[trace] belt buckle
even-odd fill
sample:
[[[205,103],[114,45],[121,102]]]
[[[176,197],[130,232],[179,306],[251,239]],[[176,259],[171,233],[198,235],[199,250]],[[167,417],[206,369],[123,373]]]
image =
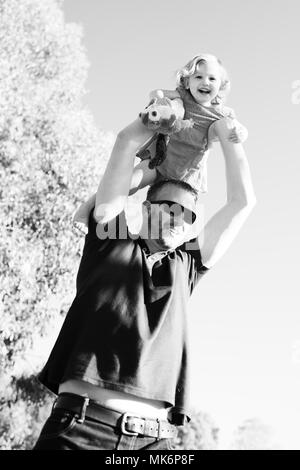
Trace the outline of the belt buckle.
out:
[[[122,415],[122,419],[120,424],[121,432],[126,435],[135,436],[136,436],[140,433],[132,431],[128,431],[125,429],[126,421],[128,417],[136,417],[132,415],[131,414],[126,412]]]

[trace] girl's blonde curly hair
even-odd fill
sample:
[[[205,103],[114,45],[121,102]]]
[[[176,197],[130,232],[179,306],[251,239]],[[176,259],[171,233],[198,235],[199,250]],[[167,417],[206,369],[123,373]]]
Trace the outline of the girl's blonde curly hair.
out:
[[[220,68],[221,78],[221,84],[219,92],[212,102],[212,104],[220,104],[224,100],[230,89],[230,81],[227,72],[223,66],[221,61],[215,56],[211,54],[199,54],[192,59],[183,67],[176,72],[176,78],[177,86],[186,89],[188,88],[188,78],[196,72],[197,65],[203,63],[210,62],[212,61],[217,62]]]

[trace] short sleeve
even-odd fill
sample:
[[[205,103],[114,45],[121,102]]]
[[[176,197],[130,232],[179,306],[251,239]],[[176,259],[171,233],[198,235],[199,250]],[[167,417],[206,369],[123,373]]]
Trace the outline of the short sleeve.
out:
[[[90,212],[88,224],[88,231],[85,237],[85,241],[82,255],[76,281],[76,285],[77,291],[82,290],[86,285],[88,283],[103,255],[104,250],[110,250],[116,240],[127,239],[129,235],[128,227],[126,221],[125,212],[123,211],[108,223],[104,225],[98,224],[93,217],[94,206]]]
[[[93,215],[94,206],[90,212],[88,224],[88,231],[85,239],[86,243],[96,242],[98,246],[109,241],[119,239],[128,239],[128,228],[124,210],[113,219],[109,222],[103,225],[96,222]]]
[[[189,276],[190,288],[191,293],[200,279],[209,271],[209,268],[203,265],[202,261],[201,252],[199,245],[199,241],[197,237],[186,242],[182,246],[182,250],[186,252],[189,260],[188,271]]]

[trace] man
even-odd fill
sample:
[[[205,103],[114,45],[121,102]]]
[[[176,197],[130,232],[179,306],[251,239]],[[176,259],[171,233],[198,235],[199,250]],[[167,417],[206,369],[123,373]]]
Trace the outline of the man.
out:
[[[203,274],[216,263],[229,246],[254,206],[255,200],[247,160],[241,145],[227,141],[229,125],[225,119],[214,124],[225,156],[227,187],[227,203],[207,223],[197,239],[187,240],[196,214],[196,193],[187,183],[172,180],[160,182],[152,186],[143,205],[143,223],[139,237],[132,237],[126,225],[124,210],[130,185],[136,151],[151,133],[137,120],[118,135],[108,166],[98,188],[95,207],[89,217],[89,228],[77,277],[77,293],[48,361],[39,377],[42,383],[58,395],[49,418],[43,428],[35,449],[88,450],[142,450],[171,449],[179,426],[190,420],[188,405],[189,363],[188,357],[186,304],[196,284]]]

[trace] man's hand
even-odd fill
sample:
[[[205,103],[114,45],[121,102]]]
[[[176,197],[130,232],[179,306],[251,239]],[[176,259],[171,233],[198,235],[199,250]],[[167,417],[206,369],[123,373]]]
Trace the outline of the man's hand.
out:
[[[233,129],[231,131],[228,137],[228,140],[233,143],[241,143],[245,142],[248,137],[248,131],[246,127],[237,122],[237,123]]]

